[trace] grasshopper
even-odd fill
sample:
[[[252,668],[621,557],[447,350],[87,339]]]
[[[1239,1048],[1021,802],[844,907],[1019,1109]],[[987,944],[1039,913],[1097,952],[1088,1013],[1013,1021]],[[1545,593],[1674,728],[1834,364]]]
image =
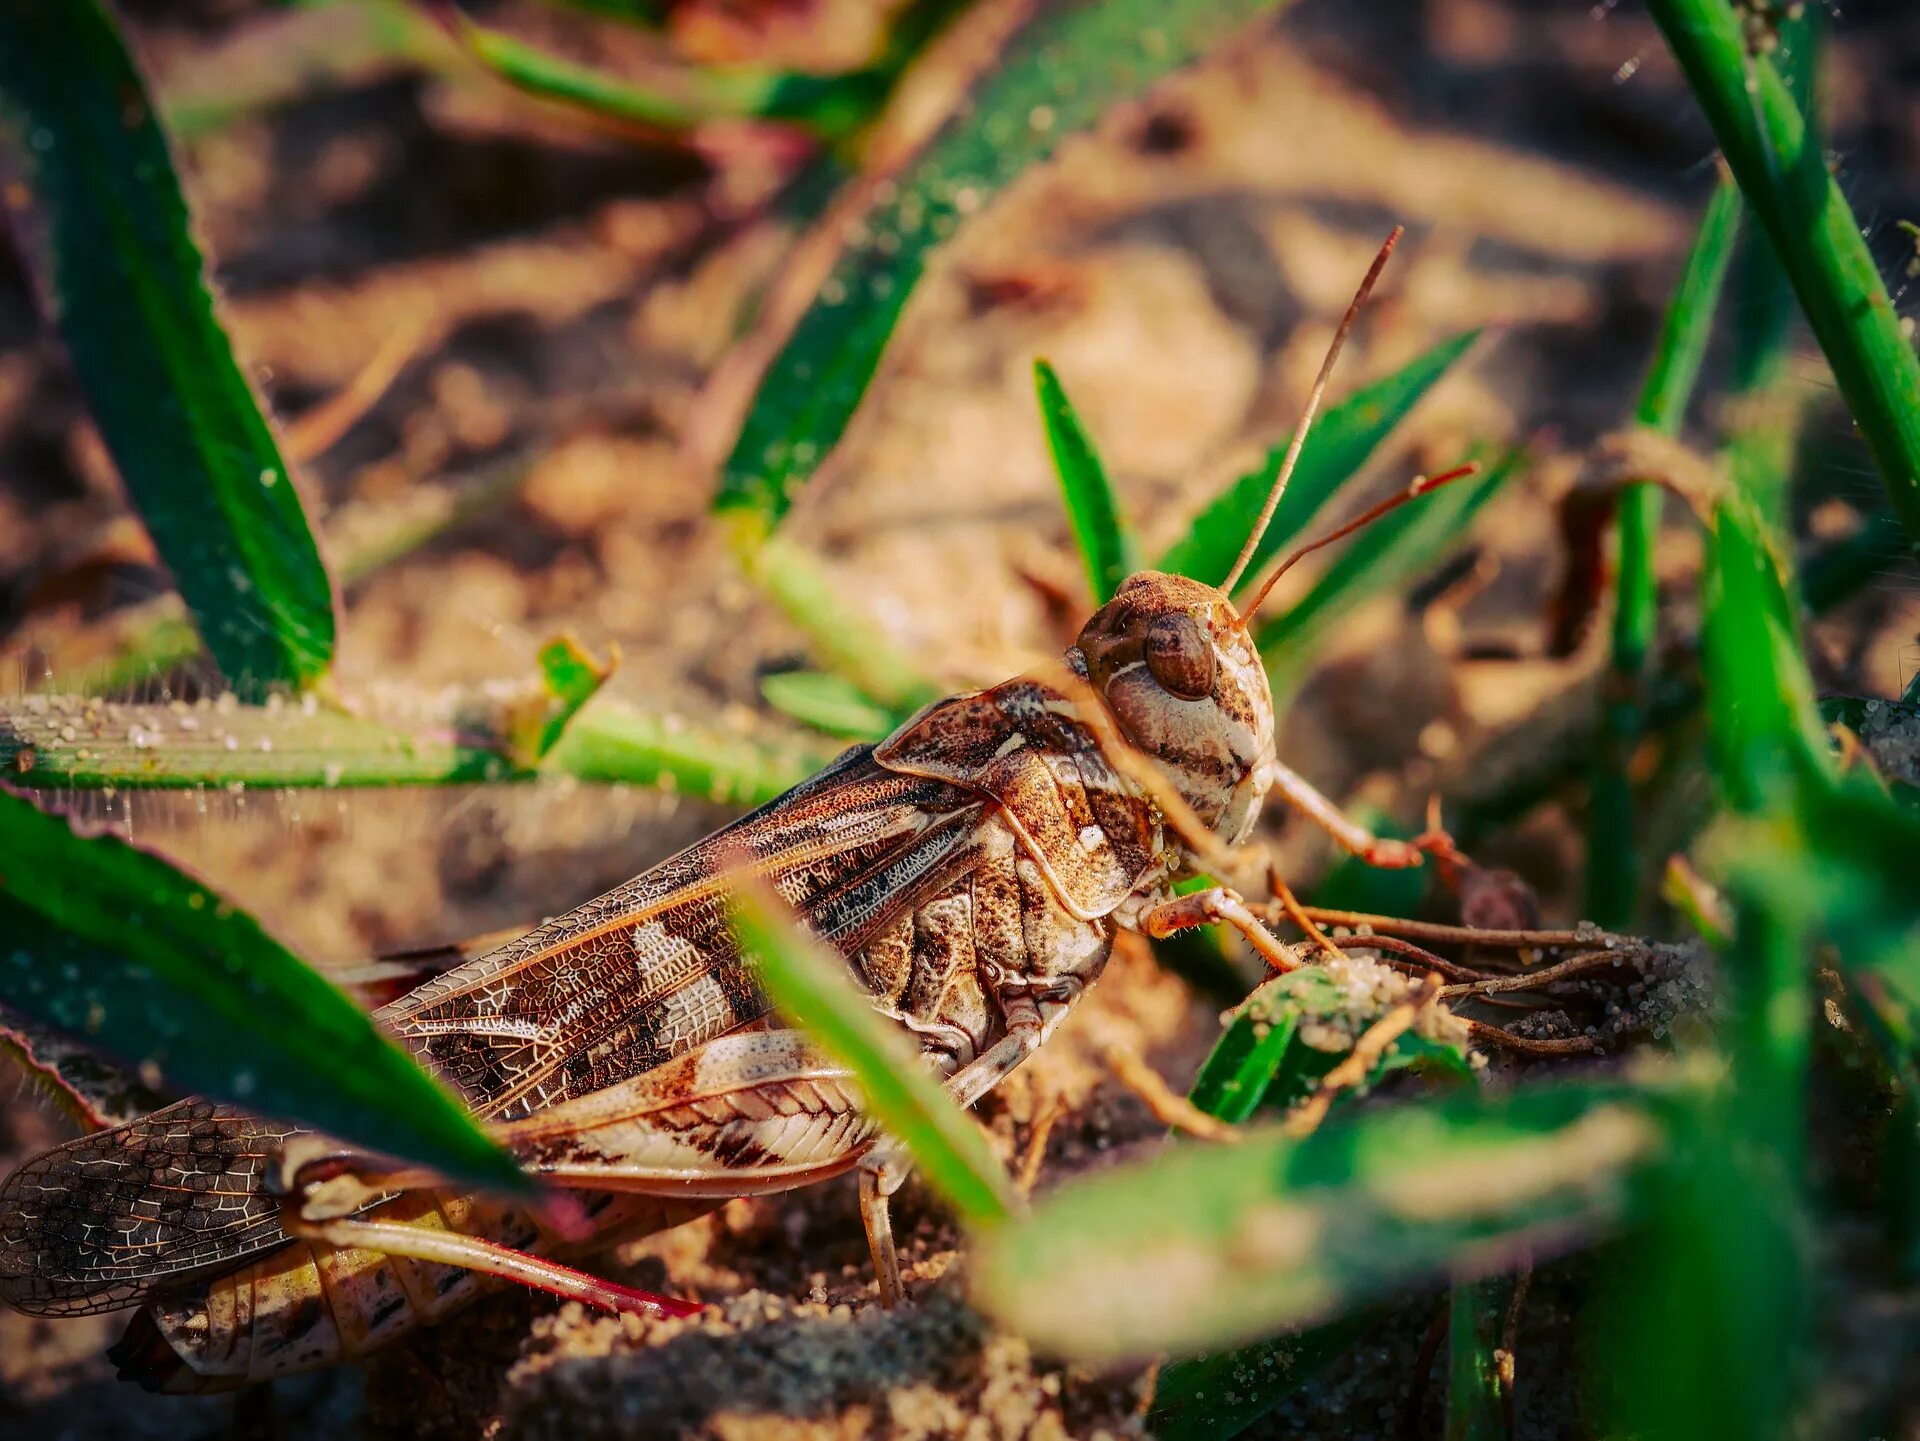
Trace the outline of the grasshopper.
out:
[[[1247,622],[1272,580],[1242,613],[1228,597],[1254,554],[1354,315],[1393,245],[1389,239],[1342,325],[1264,511],[1222,588],[1152,571],[1132,576],[1086,624],[1058,668],[931,704],[876,746],[857,746],[799,787],[622,885],[422,984],[376,1012],[381,1025],[459,1092],[533,1177],[580,1199],[570,1215],[500,1204],[227,1104],[192,1098],[32,1158],[0,1185],[0,1298],[33,1315],[61,1316],[140,1306],[113,1356],[123,1376],[161,1392],[214,1392],[358,1357],[457,1307],[505,1277],[602,1307],[688,1313],[698,1307],[617,1287],[564,1264],[569,1257],[684,1220],[735,1196],[781,1191],[853,1171],[884,1302],[904,1297],[887,1211],[903,1165],[863,1113],[850,1075],[778,1022],[727,924],[730,873],[742,863],[843,957],[878,1009],[908,1032],[957,1103],[970,1106],[1040,1048],[1105,966],[1119,928],[1161,937],[1184,927],[1225,921],[1277,966],[1294,961],[1230,887],[1176,897],[1171,883],[1248,838],[1268,794],[1278,791],[1356,853],[1383,866],[1419,864],[1419,847],[1374,839],[1275,759],[1273,698]]]

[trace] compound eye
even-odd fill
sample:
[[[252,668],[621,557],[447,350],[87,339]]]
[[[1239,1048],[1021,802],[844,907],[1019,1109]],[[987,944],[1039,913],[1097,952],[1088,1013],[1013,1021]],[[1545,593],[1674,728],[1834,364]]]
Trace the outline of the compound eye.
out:
[[[1162,614],[1149,622],[1144,641],[1144,657],[1149,671],[1161,687],[1174,696],[1189,700],[1198,700],[1210,695],[1213,689],[1217,662],[1213,646],[1200,626],[1191,616],[1183,614]]]

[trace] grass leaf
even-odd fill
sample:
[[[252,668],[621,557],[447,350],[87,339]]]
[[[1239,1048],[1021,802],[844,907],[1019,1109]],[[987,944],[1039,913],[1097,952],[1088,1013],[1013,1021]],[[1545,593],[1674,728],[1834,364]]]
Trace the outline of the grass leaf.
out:
[[[787,671],[768,674],[761,679],[761,693],[771,706],[792,718],[825,733],[858,741],[877,742],[894,730],[900,719],[895,713],[873,703],[857,687],[843,677],[816,671]]]
[[[1356,473],[1449,369],[1473,347],[1482,332],[1470,331],[1443,342],[1394,373],[1324,411],[1309,433],[1287,487],[1244,578],[1243,591],[1258,582],[1261,572],[1300,534],[1323,505]],[[1159,558],[1154,568],[1216,585],[1224,580],[1259,515],[1292,439],[1290,433],[1269,450],[1263,465],[1241,477],[1196,517],[1186,533]]]
[[[847,600],[829,572],[811,552],[783,538],[770,538],[743,554],[743,563],[749,575],[790,620],[804,631],[817,658],[878,706],[899,717],[943,696],[945,690],[926,674],[914,658],[899,649]]]
[[[1797,619],[1782,575],[1782,564],[1770,549],[1755,506],[1734,494],[1715,507],[1703,583],[1702,651],[1713,747],[1722,794],[1735,809],[1754,810],[1765,804],[1777,784],[1808,767],[1825,768],[1829,751],[1814,697],[1814,685],[1799,643]]]
[[[256,920],[159,857],[109,835],[84,836],[13,791],[0,790],[0,914],[10,957],[0,969],[0,1002],[128,1060],[156,1065],[170,1088],[201,1093],[318,1128],[345,1141],[433,1166],[447,1174],[497,1188],[525,1191],[528,1182],[450,1091],[429,1076],[361,1010],[263,930]]]
[[[61,334],[104,441],[216,664],[242,694],[312,683],[328,669],[336,620],[331,587],[293,478],[216,315],[181,189],[148,95],[112,20],[98,0],[0,6],[0,126],[19,166],[20,194],[9,202],[30,269]]]
[[[1090,126],[1116,101],[1136,95],[1285,0],[1073,0],[1041,8],[919,154],[873,189],[873,200],[821,288],[763,376],[721,477],[716,508],[737,516],[750,539],[770,532],[792,503],[794,493],[837,444],[865,393],[899,317],[933,250],[1025,169],[1052,154],[1063,138]]]
[[[1036,391],[1050,451],[1073,532],[1089,578],[1090,591],[1097,607],[1109,600],[1122,582],[1139,567],[1133,538],[1122,517],[1102,461],[1050,363],[1042,360],[1035,362]]]
[[[1472,1093],[1441,1102],[1371,1110],[1297,1140],[1266,1130],[1230,1147],[1178,1146],[1151,1161],[1069,1181],[1026,1218],[979,1238],[973,1275],[976,1300],[986,1312],[1050,1352],[1095,1365],[1167,1351],[1188,1354],[1343,1315],[1395,1290],[1440,1276],[1463,1255],[1490,1266],[1526,1247],[1548,1251],[1615,1225],[1628,1213],[1632,1175],[1660,1150],[1662,1130],[1644,1093],[1618,1082],[1530,1087],[1490,1101]]]
[[[1013,1204],[1007,1178],[975,1123],[955,1104],[904,1034],[875,1010],[870,998],[853,983],[844,959],[801,932],[761,888],[748,884],[735,890],[732,923],[744,953],[752,957],[776,1009],[800,1026],[829,1054],[853,1071],[867,1108],[891,1136],[905,1145],[930,1182],[969,1225],[982,1228],[1007,1219]]]
[[[1860,226],[1786,82],[1766,57],[1748,55],[1740,19],[1726,0],[1649,0],[1648,7],[1697,97],[1751,211],[1771,241],[1873,457],[1911,545],[1920,545],[1920,366]]]
[[[0,769],[25,790],[319,788],[527,781],[546,774],[588,781],[643,785],[732,804],[758,805],[797,784],[832,758],[830,749],[796,736],[779,739],[709,729],[599,696],[575,714],[537,767],[510,758],[497,715],[440,715],[408,728],[354,716],[317,704],[242,706],[228,698],[192,704],[141,705],[71,697],[32,695],[0,700]]]

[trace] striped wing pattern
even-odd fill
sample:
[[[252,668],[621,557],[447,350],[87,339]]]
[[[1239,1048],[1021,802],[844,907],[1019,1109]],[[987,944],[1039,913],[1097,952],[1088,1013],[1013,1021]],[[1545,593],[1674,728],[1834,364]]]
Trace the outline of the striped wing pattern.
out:
[[[851,954],[904,907],[965,869],[984,802],[958,785],[886,771],[860,746],[796,789],[632,880],[484,956],[446,972],[376,1013],[425,1065],[459,1088],[478,1113],[507,1123],[630,1080],[765,1016],[769,1005],[733,945],[724,916],[727,871],[744,864],[764,876],[816,931]],[[121,1127],[77,1139],[34,1159],[0,1182],[0,1299],[35,1314],[70,1315],[128,1306],[159,1284],[219,1269],[283,1242],[275,1201],[264,1191],[265,1168],[294,1129],[222,1104],[190,1098]]]

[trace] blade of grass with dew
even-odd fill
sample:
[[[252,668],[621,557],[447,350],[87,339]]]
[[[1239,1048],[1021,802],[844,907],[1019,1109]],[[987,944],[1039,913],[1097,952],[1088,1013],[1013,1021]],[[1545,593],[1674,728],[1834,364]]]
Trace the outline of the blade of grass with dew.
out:
[[[1254,636],[1265,661],[1276,699],[1299,686],[1333,626],[1366,600],[1389,591],[1442,563],[1449,549],[1460,542],[1483,506],[1522,468],[1526,454],[1516,451],[1499,460],[1486,474],[1458,481],[1387,515],[1365,528],[1341,551],[1300,600],[1263,622]]]
[[[899,719],[894,712],[874,704],[854,685],[842,677],[816,671],[791,671],[768,674],[761,679],[761,693],[770,705],[791,718],[827,734],[863,742],[878,742],[894,730]]]
[[[853,1073],[868,1112],[909,1151],[927,1179],[971,1228],[991,1227],[1008,1219],[1013,1205],[1007,1177],[974,1122],[953,1101],[903,1033],[874,1009],[871,998],[856,987],[844,959],[801,932],[762,889],[750,883],[735,890],[731,922],[744,954],[751,957],[775,1007]]]
[[[1041,359],[1034,366],[1036,391],[1050,453],[1078,548],[1088,573],[1090,591],[1096,606],[1103,605],[1126,578],[1139,568],[1137,550],[1130,530],[1123,519],[1102,460],[1050,363]]]
[[[512,761],[496,734],[463,730],[446,715],[412,727],[354,717],[327,707],[299,705],[242,706],[230,701],[144,705],[35,694],[0,701],[0,771],[21,788],[36,790],[334,788],[528,781],[542,775],[651,787],[728,804],[759,805],[797,784],[832,758],[830,749],[799,737],[732,735],[600,697],[580,710],[536,768]]]
[[[335,624],[333,593],[294,480],[217,317],[167,144],[134,64],[100,0],[0,7],[0,125],[20,181],[8,200],[24,257],[61,335],[102,437],[213,658],[233,686],[245,694],[310,685],[324,674],[332,658]]]
[[[851,235],[827,279],[762,377],[730,455],[722,467],[715,508],[735,518],[747,549],[777,526],[798,489],[837,445],[872,379],[888,341],[933,249],[1026,169],[1051,155],[1065,137],[1089,127],[1116,102],[1136,95],[1288,0],[1073,0],[1037,10],[959,107],[914,158],[875,189],[873,203]]]
[[[1649,0],[1648,7],[1701,105],[1749,207],[1771,240],[1872,456],[1911,544],[1920,545],[1920,365],[1859,225],[1786,83],[1766,58],[1747,55],[1740,22],[1726,0]]]
[[[529,1189],[516,1164],[490,1140],[451,1091],[432,1078],[350,1001],[266,932],[254,918],[159,857],[109,835],[83,836],[18,793],[0,789],[0,914],[11,958],[0,970],[0,1003],[144,1067],[151,1062],[167,1089],[195,1092],[315,1127],[346,1141],[431,1166],[451,1176],[507,1190]]]
[[[1440,379],[1474,347],[1483,332],[1475,330],[1444,341],[1405,366],[1325,410],[1306,438],[1287,488],[1245,573],[1241,590],[1250,590],[1270,563],[1293,541],[1341,486],[1363,468],[1380,444],[1401,424]],[[1216,585],[1224,580],[1261,511],[1292,439],[1289,434],[1271,448],[1261,466],[1242,476],[1196,517],[1184,535],[1162,554],[1154,568]]]
[[[1618,1080],[1521,1088],[1497,1099],[1468,1094],[1438,1102],[1387,1107],[1330,1122],[1302,1140],[1254,1129],[1232,1148],[1178,1145],[1151,1161],[1065,1182],[1022,1220],[977,1238],[972,1274],[974,1299],[986,1314],[1053,1354],[1097,1365],[1164,1352],[1185,1355],[1344,1315],[1385,1295],[1435,1279],[1464,1256],[1494,1267],[1528,1249],[1545,1254],[1573,1246],[1627,1220],[1635,1176],[1661,1151],[1663,1128],[1649,1091]]]
[[[1659,602],[1656,558],[1665,493],[1655,482],[1628,484],[1618,502],[1616,579],[1610,657],[1602,707],[1600,744],[1595,748],[1590,791],[1585,914],[1606,929],[1627,929],[1638,916],[1642,863],[1636,839],[1636,806],[1628,767],[1646,729],[1647,672],[1657,631]],[[1742,202],[1732,179],[1722,178],[1711,197],[1670,302],[1635,411],[1634,423],[1666,436],[1678,436],[1696,384],[1739,233]]]
[[[944,695],[944,689],[843,597],[817,557],[787,539],[774,537],[743,553],[742,563],[748,575],[808,638],[810,648],[824,665],[857,688],[867,698],[899,719]]]

